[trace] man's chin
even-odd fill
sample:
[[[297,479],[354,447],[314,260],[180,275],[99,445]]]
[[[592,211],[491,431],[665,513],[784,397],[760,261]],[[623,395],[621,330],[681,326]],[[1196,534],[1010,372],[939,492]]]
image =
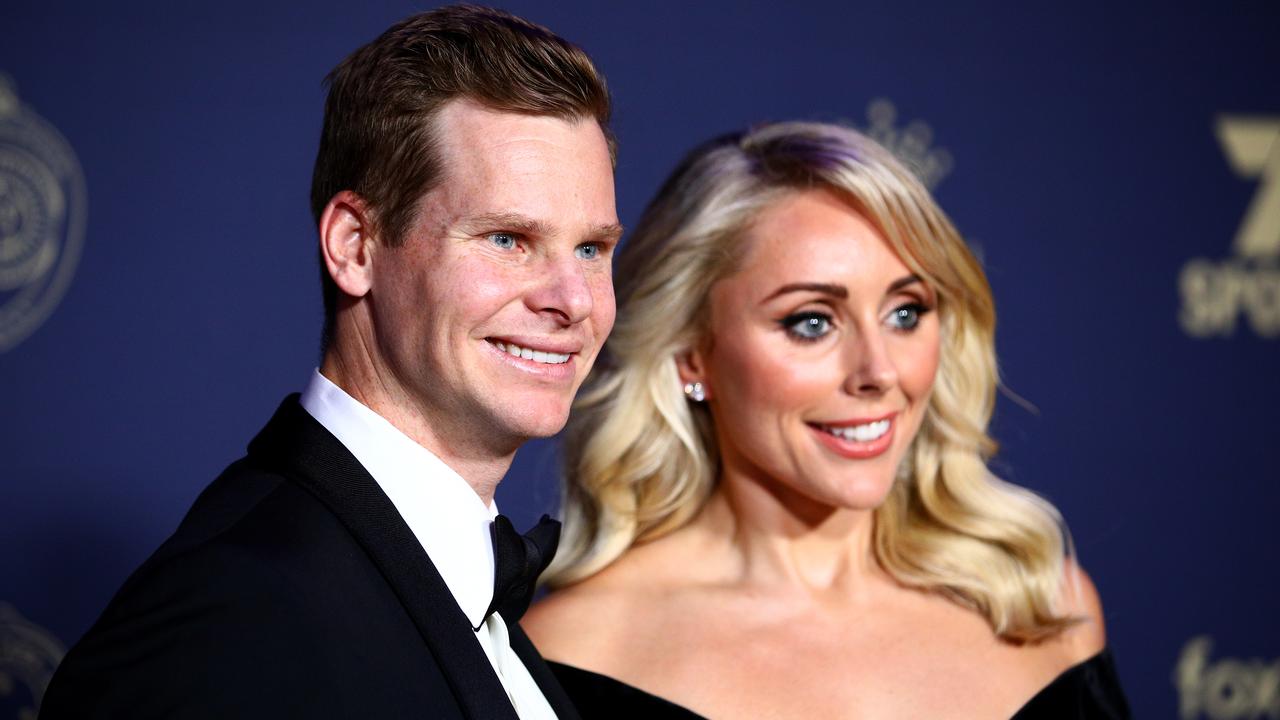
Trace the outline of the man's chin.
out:
[[[557,422],[542,422],[529,425],[523,434],[526,438],[531,440],[535,439],[548,438],[555,436],[564,428],[567,423],[567,415]]]
[[[538,404],[522,407],[508,407],[499,409],[494,419],[495,425],[499,427],[513,438],[528,440],[552,437],[563,429],[568,419],[568,404],[549,406]]]

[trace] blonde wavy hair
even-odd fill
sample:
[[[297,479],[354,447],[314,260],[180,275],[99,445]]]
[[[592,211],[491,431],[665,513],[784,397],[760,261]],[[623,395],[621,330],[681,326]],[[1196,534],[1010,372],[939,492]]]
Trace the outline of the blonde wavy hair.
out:
[[[586,578],[613,562],[633,544],[659,538],[694,519],[717,483],[719,455],[707,406],[689,403],[682,392],[675,357],[695,346],[705,330],[710,287],[734,271],[744,252],[743,231],[760,211],[788,193],[819,187],[835,192],[877,227],[906,265],[936,291],[942,334],[941,358],[929,406],[886,501],[874,512],[874,552],[880,565],[903,585],[940,593],[984,615],[997,635],[1018,643],[1052,636],[1073,622],[1055,607],[1061,592],[1068,539],[1057,510],[1038,495],[995,478],[985,464],[997,446],[987,434],[998,382],[994,345],[995,314],[991,290],[981,267],[950,221],[913,174],[876,143],[849,127],[790,121],[712,140],[689,154],[654,198],[617,259],[619,310],[617,324],[570,417],[565,448],[564,539],[546,579],[555,587]]]

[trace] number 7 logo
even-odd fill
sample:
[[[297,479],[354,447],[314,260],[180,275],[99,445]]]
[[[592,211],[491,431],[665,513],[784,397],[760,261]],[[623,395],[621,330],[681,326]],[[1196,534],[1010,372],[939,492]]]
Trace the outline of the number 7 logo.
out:
[[[1219,141],[1232,168],[1238,175],[1248,178],[1260,178],[1260,183],[1233,243],[1237,256],[1259,259],[1280,255],[1280,119],[1244,116],[1220,116],[1217,122],[1216,130]]]

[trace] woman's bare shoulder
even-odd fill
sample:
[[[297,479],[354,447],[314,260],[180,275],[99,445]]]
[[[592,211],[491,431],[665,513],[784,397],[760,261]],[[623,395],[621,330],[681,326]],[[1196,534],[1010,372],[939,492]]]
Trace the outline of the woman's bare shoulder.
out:
[[[646,599],[653,585],[654,578],[646,577],[643,560],[633,549],[602,571],[575,583],[554,590],[530,608],[520,623],[545,658],[597,670],[614,655],[614,649],[625,646],[626,634],[645,624],[646,608],[652,609],[654,605]]]
[[[1067,669],[1085,661],[1101,652],[1106,647],[1106,636],[1102,605],[1097,589],[1087,572],[1074,561],[1069,558],[1064,565],[1062,582],[1057,605],[1058,611],[1075,622],[1047,640],[1023,645],[1020,652],[1026,659],[1037,658],[1036,666],[1049,677],[1054,677]]]
[[[1065,631],[1062,638],[1071,664],[1079,663],[1097,654],[1106,646],[1106,633],[1102,603],[1098,590],[1087,572],[1073,559],[1068,559],[1064,567],[1064,576],[1060,603],[1066,615],[1079,618],[1079,622]]]
[[[612,590],[607,584],[599,582],[595,576],[570,585],[555,589],[531,607],[520,623],[545,655],[554,656],[553,649],[564,646],[572,642],[574,638],[589,634],[597,635],[592,631],[596,625],[607,626],[621,614],[625,612],[625,596]]]

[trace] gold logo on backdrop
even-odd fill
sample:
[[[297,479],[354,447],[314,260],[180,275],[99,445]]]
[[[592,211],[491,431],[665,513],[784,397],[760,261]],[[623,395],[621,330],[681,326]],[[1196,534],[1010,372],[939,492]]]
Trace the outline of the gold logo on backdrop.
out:
[[[1280,117],[1222,116],[1217,121],[1215,130],[1228,164],[1240,177],[1258,180],[1258,187],[1246,211],[1232,244],[1234,256],[1225,260],[1193,259],[1184,265],[1179,282],[1182,304],[1179,320],[1185,332],[1194,337],[1230,336],[1235,330],[1238,317],[1243,316],[1258,337],[1273,338],[1280,336]]]
[[[66,652],[63,646],[48,632],[26,620],[10,605],[0,602],[0,707],[15,703],[17,720],[35,720],[41,700],[54,671]]]
[[[887,149],[917,176],[926,187],[933,190],[952,169],[954,164],[950,152],[944,148],[932,147],[934,132],[930,125],[921,120],[915,120],[900,128],[896,124],[898,112],[892,101],[878,97],[867,106],[867,117],[868,123],[864,130],[865,134]]]
[[[1211,637],[1202,635],[1193,638],[1184,646],[1173,675],[1173,681],[1179,693],[1179,717],[1183,720],[1198,720],[1206,717],[1210,720],[1280,720],[1280,659],[1269,662],[1259,659],[1224,658],[1210,663]]]
[[[57,130],[20,102],[10,79],[0,73],[0,353],[18,345],[49,317],[67,290],[79,259],[85,230],[86,207],[84,174],[69,144]]]

